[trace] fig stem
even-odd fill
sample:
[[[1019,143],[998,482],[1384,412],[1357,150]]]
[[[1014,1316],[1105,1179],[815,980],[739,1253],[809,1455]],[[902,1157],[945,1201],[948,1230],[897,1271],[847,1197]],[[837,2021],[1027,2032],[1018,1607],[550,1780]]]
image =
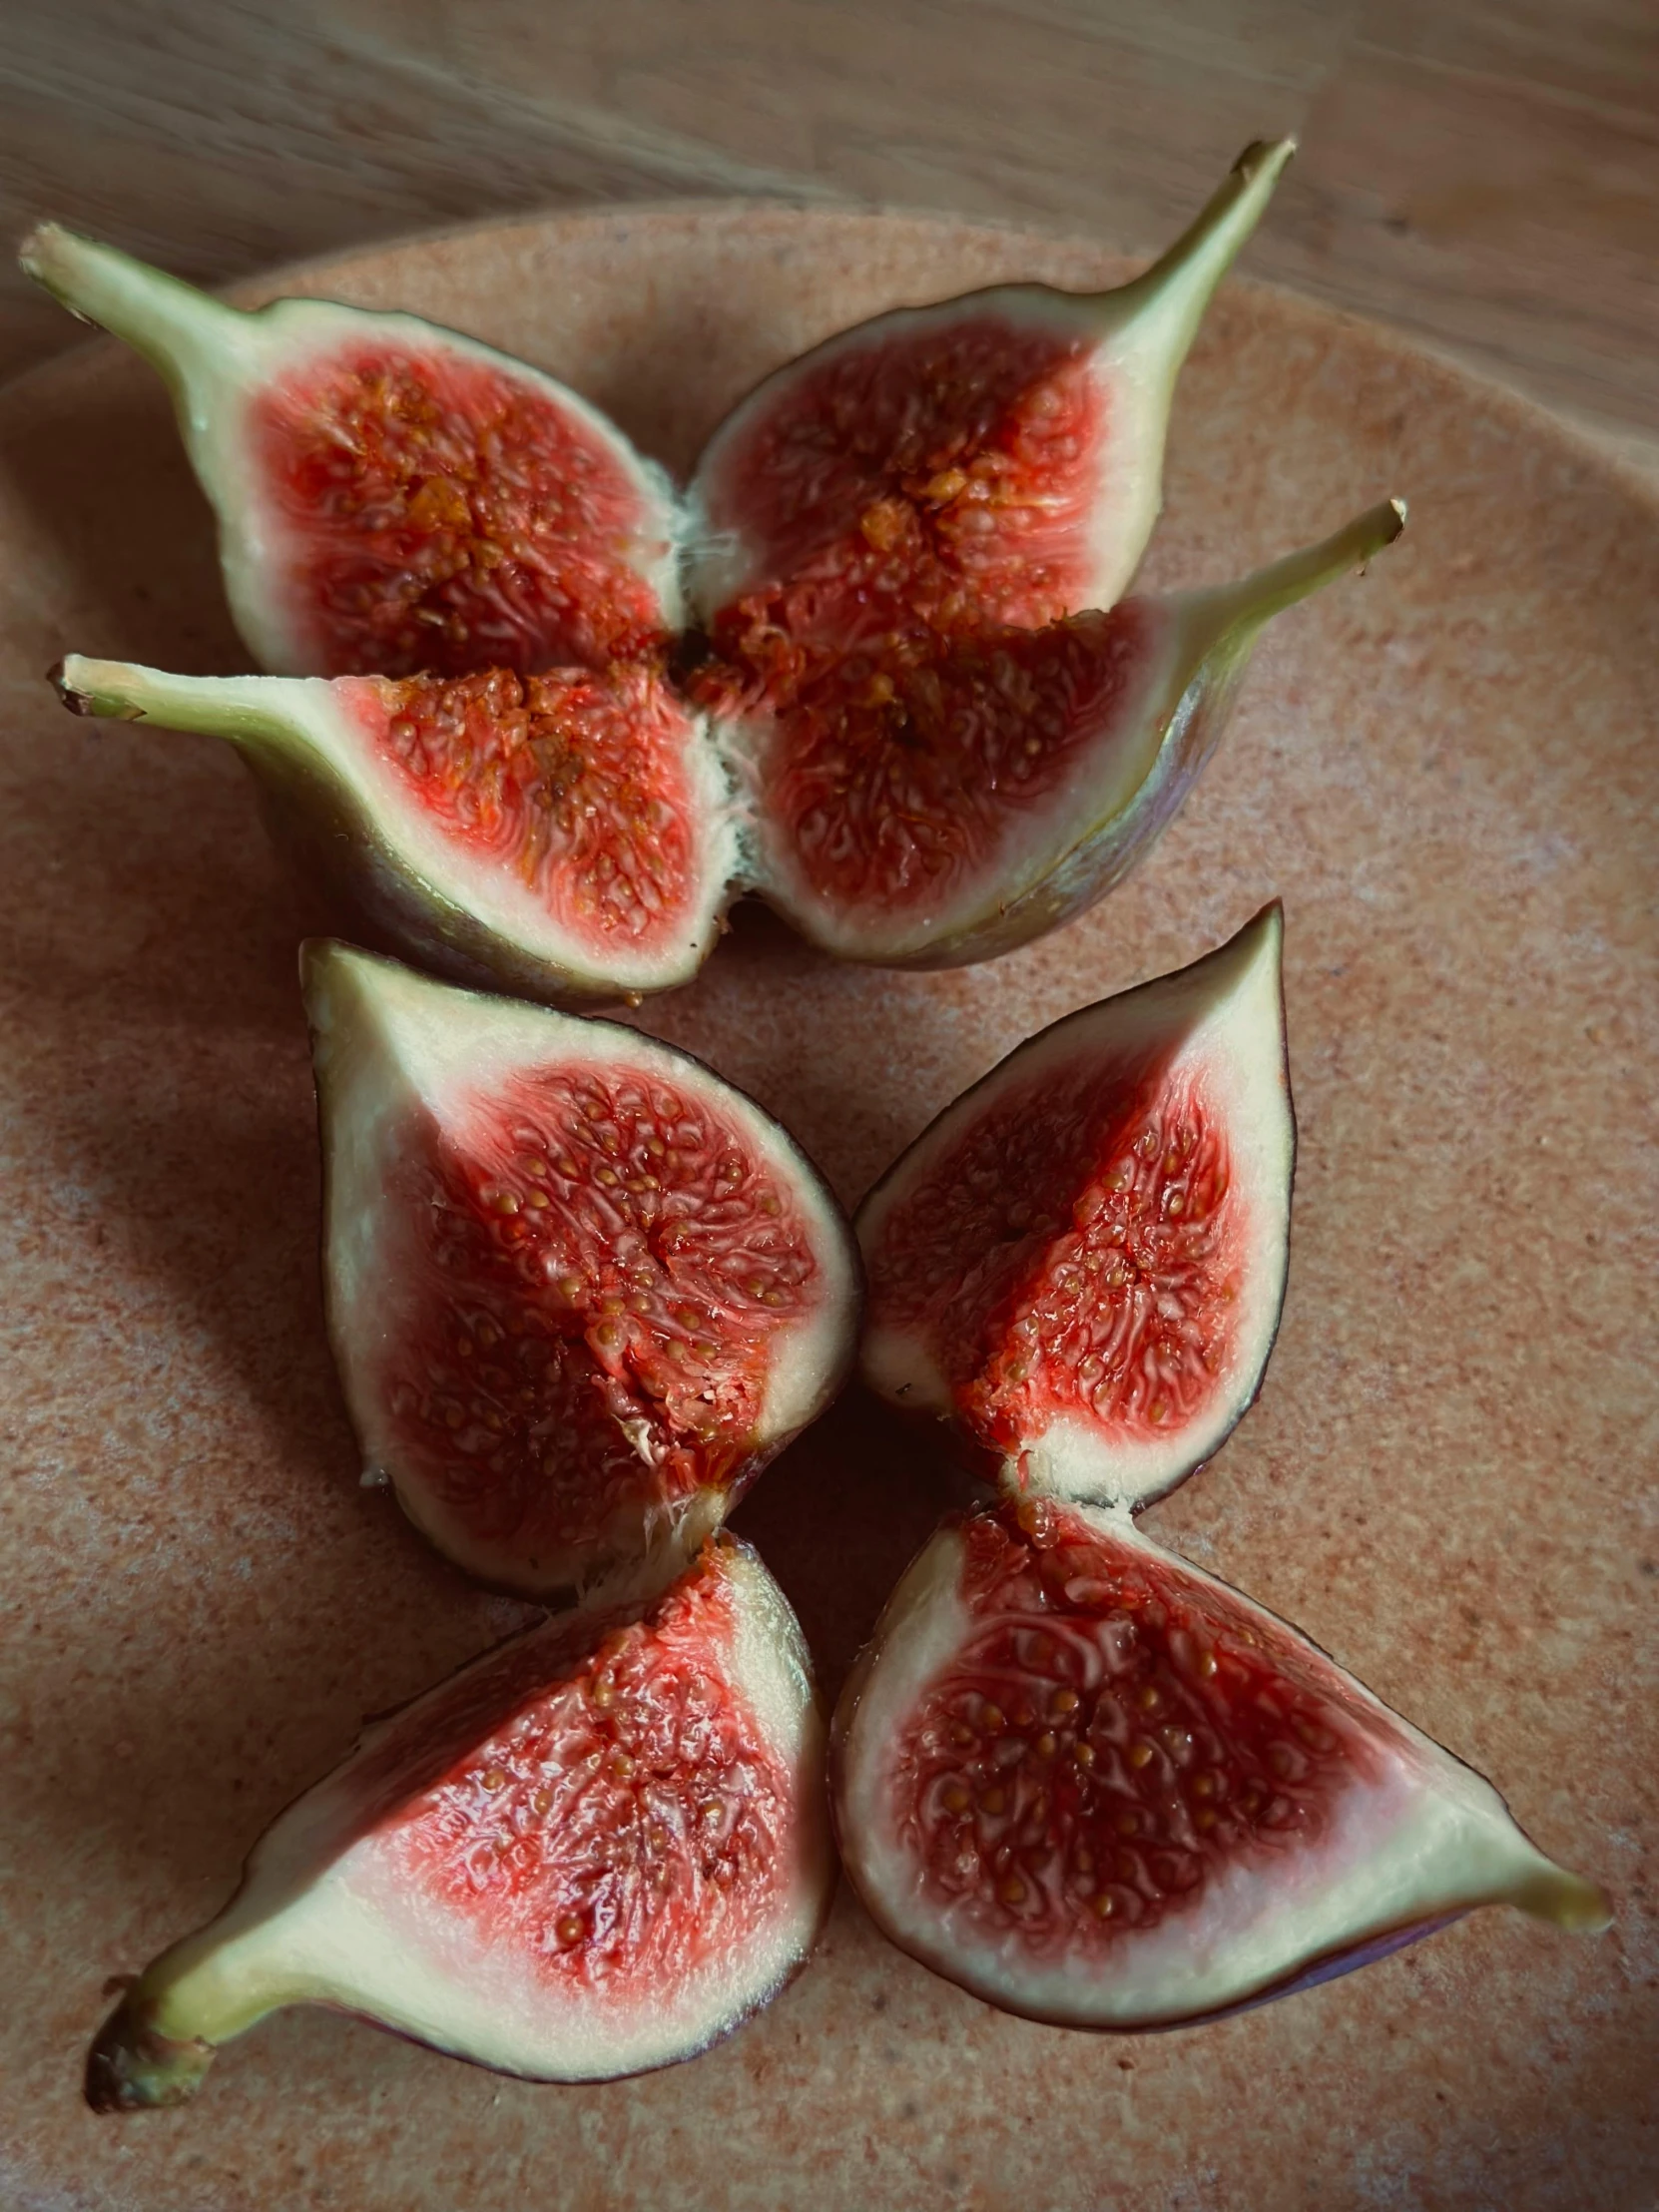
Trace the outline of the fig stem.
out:
[[[1600,1887],[1540,1857],[1538,1861],[1508,1894],[1508,1901],[1526,1914],[1572,1933],[1594,1935],[1602,1933],[1612,1924],[1613,1914],[1610,1901]]]
[[[303,680],[181,677],[129,664],[69,655],[47,673],[65,707],[75,715],[151,724],[221,737],[234,744],[292,743],[305,735],[294,694],[305,696]]]
[[[183,2103],[195,2095],[216,2057],[215,2045],[198,2039],[177,2040],[162,2034],[153,2021],[153,2005],[128,1992],[107,2019],[89,2050],[84,2080],[84,2095],[93,2110],[102,2113],[163,2108]]]
[[[1248,146],[1192,224],[1140,276],[1100,297],[1103,306],[1110,302],[1112,321],[1123,325],[1143,318],[1158,323],[1158,340],[1177,361],[1186,354],[1213,293],[1262,217],[1281,174],[1297,149],[1295,139],[1287,138],[1276,142],[1258,141]]]
[[[244,341],[250,318],[206,293],[115,249],[50,223],[29,234],[18,254],[22,269],[77,316],[109,330],[152,361],[178,395],[211,363]]]
[[[1364,567],[1374,555],[1397,538],[1404,526],[1407,510],[1403,500],[1392,498],[1371,508],[1322,541],[1289,554],[1236,583],[1192,593],[1187,604],[1201,631],[1208,631],[1212,642],[1247,643],[1272,618],[1350,571]]]

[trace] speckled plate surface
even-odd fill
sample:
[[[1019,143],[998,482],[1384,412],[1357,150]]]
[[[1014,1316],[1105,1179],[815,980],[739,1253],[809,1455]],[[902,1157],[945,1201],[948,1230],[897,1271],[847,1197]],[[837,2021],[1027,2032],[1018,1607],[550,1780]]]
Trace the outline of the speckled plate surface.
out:
[[[1298,1621],[1391,1702],[1494,1778],[1541,1845],[1613,1892],[1617,1929],[1591,1943],[1489,1912],[1364,1973],[1224,2024],[1146,2039],[1092,2038],[1003,2018],[887,1948],[843,1891],[815,1964],[760,2021],[697,2062],[629,2083],[562,2090],[503,2081],[316,2010],[282,2015],[229,2051],[196,2107],[117,2123],[83,2108],[79,2075],[104,1984],[216,1908],[271,1814],[344,1752],[360,1715],[409,1696],[523,1617],[448,1571],[357,1477],[318,1318],[316,1151],[293,945],[310,917],[276,875],[237,764],[212,742],[69,721],[39,679],[68,648],[208,672],[239,666],[200,501],[152,374],[105,342],[0,392],[0,1077],[5,1081],[3,1742],[0,1769],[0,2201],[12,2212],[426,2212],[609,2207],[1044,2207],[1048,2212],[1639,2207],[1654,2202],[1655,1958],[1646,1915],[1659,1756],[1653,1677],[1656,1216],[1659,512],[1648,493],[1534,412],[1370,328],[1236,280],[1220,297],[1180,387],[1154,581],[1234,574],[1392,491],[1412,501],[1402,544],[1269,634],[1224,751],[1147,865],[1082,923],[992,967],[927,977],[835,970],[748,912],[695,987],[643,1009],[641,1023],[706,1055],[790,1122],[850,1202],[937,1108],[1032,1028],[1214,944],[1276,891],[1287,900],[1289,1021],[1302,1144],[1289,1309],[1262,1400],[1214,1465],[1153,1515],[1162,1536]],[[731,398],[781,357],[872,308],[1017,274],[1090,284],[1123,273],[1100,251],[938,221],[725,207],[544,218],[334,263],[311,286],[451,320],[568,377],[680,469]],[[740,1517],[796,1599],[832,1695],[888,1586],[947,1498],[947,1479],[852,1397],[771,1471]]]

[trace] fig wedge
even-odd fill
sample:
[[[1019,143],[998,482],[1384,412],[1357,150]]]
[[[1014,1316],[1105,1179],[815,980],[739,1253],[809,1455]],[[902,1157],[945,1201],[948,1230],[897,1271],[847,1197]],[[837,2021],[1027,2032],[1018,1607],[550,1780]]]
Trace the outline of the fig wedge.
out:
[[[1611,1918],[1601,1891],[1552,1863],[1520,1832],[1492,1786],[1385,1707],[1301,1634],[1225,1584],[1153,1544],[1120,1512],[1032,1498],[943,1526],[903,1576],[842,1696],[832,1728],[833,1809],[843,1866],[864,1904],[886,1935],[929,1967],[1001,2008],[1069,2027],[1164,2028],[1261,2002],[1365,1964],[1484,1904],[1506,1903],[1564,1930],[1597,1933]]]
[[[632,1029],[451,989],[335,941],[310,941],[300,959],[318,1088],[325,1182],[325,1278],[330,1339],[368,1477],[389,1479],[404,1509],[438,1548],[479,1579],[534,1597],[646,1595],[670,1581],[771,1458],[832,1398],[853,1357],[861,1283],[855,1245],[833,1198],[785,1130],[701,1063]]]
[[[651,1609],[551,1619],[486,1655],[363,1735],[345,1764],[290,1805],[255,1847],[238,1894],[211,1924],[175,1944],[133,1981],[93,2045],[86,2072],[87,2100],[100,2112],[173,2106],[195,2094],[221,2046],[281,2006],[313,2002],[347,2010],[462,2059],[538,2080],[593,2081],[639,2072],[694,2055],[764,2005],[803,1963],[825,1919],[833,1878],[823,1801],[823,1737],[805,1644],[784,1595],[749,1546],[722,1535]]]

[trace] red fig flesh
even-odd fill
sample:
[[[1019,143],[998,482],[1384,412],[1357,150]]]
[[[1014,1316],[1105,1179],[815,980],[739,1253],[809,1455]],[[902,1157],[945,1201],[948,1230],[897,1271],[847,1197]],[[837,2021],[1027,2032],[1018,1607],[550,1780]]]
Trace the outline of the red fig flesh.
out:
[[[390,1478],[405,1509],[440,1549],[483,1579],[536,1596],[575,1589],[652,1590],[674,1574],[772,1456],[830,1399],[852,1355],[858,1299],[857,1254],[834,1201],[782,1128],[698,1062],[633,1030],[456,991],[339,944],[310,944],[302,960],[321,1112],[326,1184],[326,1270],[330,1335],[367,1469]]]
[[[873,1918],[896,1942],[942,1974],[1003,2008],[1064,2025],[1126,2029],[1170,2025],[1242,2006],[1360,1965],[1485,1903],[1506,1902],[1567,1929],[1597,1932],[1610,1917],[1601,1892],[1550,1863],[1520,1832],[1491,1786],[1388,1710],[1306,1639],[1242,1595],[1148,1542],[1126,1515],[1034,1499],[944,1526],[902,1578],[841,1700],[832,1731],[833,1804],[844,1867]]]
[[[287,1809],[256,1847],[236,1898],[212,1924],[169,1949],[133,1984],[92,2048],[87,2097],[101,2111],[175,2104],[195,2093],[219,2046],[279,2006],[310,2001],[340,2007],[487,2067],[546,2080],[608,2079],[692,2056],[768,2001],[806,1958],[825,1917],[832,1878],[823,1806],[823,1738],[802,1634],[782,1593],[750,1548],[722,1536],[650,1611],[555,1618],[489,1654],[364,1735],[346,1763]]]
[[[327,872],[348,874],[370,926],[414,958],[555,1001],[660,989],[695,973],[731,895],[756,889],[825,950],[885,964],[949,964],[989,957],[1053,927],[1104,894],[1151,844],[1214,747],[1255,633],[1272,614],[1376,552],[1400,526],[1391,505],[1235,588],[1113,608],[1156,516],[1170,393],[1207,301],[1261,213],[1291,147],[1253,146],[1183,240],[1134,283],[1092,296],[1014,284],[873,318],[775,373],[717,431],[685,501],[575,394],[464,339],[414,320],[294,299],[246,315],[50,226],[25,246],[24,265],[75,309],[105,321],[158,362],[174,386],[192,456],[219,511],[232,605],[255,654],[276,671],[403,677],[420,696],[338,695],[332,708],[239,685],[211,691],[107,663],[71,663],[65,696],[89,712],[180,720],[240,743],[286,837]],[[669,656],[683,597],[708,634],[706,656]],[[429,677],[477,679],[463,703]]]
[[[1254,1397],[1277,1328],[1286,1279],[1294,1136],[1283,1027],[1280,909],[1274,905],[1208,958],[1068,1017],[1023,1045],[939,1117],[865,1199],[856,1220],[870,1285],[861,1370],[873,1389],[901,1409],[942,1417],[978,1452],[995,1456],[1011,1488],[1104,1502],[1141,1503],[1170,1489],[1216,1448]]]

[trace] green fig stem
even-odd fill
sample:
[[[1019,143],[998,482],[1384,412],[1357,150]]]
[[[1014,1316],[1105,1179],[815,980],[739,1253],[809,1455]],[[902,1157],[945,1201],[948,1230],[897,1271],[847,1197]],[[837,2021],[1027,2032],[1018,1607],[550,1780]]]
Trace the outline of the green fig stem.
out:
[[[293,740],[304,735],[296,716],[282,710],[297,687],[296,681],[274,678],[232,679],[177,676],[135,665],[70,655],[48,672],[65,708],[77,715],[133,722],[151,722],[172,729],[213,735],[243,746]]]
[[[1592,1935],[1603,1933],[1613,1922],[1612,1906],[1606,1894],[1597,1886],[1540,1857],[1507,1894],[1505,1900],[1532,1917],[1573,1933]]]
[[[1405,501],[1395,498],[1374,506],[1322,541],[1298,550],[1232,584],[1195,592],[1187,597],[1183,612],[1195,631],[1195,644],[1204,655],[1223,645],[1234,651],[1245,649],[1269,620],[1346,574],[1365,567],[1374,556],[1399,536],[1406,519]]]
[[[305,2000],[317,1993],[314,1977],[283,1970],[280,1937],[273,1944],[272,1924],[239,1898],[213,1922],[176,1942],[131,1982],[90,2046],[85,2075],[86,2100],[99,2112],[174,2106],[193,2097],[213,2063],[218,2048],[284,2004]]]
[[[45,224],[28,235],[18,256],[23,270],[79,317],[104,327],[151,360],[177,391],[190,384],[211,361],[244,342],[251,318],[191,285],[106,245],[87,239],[54,224]]]
[[[1191,225],[1154,264],[1130,283],[1100,297],[1111,302],[1113,321],[1124,324],[1144,317],[1159,323],[1159,340],[1178,360],[1188,350],[1213,293],[1260,220],[1281,175],[1296,150],[1296,140],[1288,138],[1276,142],[1258,141],[1245,148],[1227,177]]]

